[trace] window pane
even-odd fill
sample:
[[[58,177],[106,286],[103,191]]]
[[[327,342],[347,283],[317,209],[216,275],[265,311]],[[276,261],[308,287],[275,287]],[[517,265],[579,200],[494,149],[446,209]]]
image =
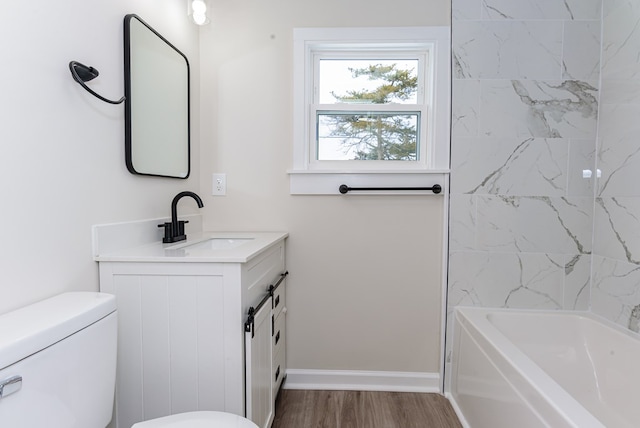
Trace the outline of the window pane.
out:
[[[418,60],[400,59],[396,60],[388,59],[373,59],[365,60],[343,59],[319,59],[319,85],[318,104],[348,103],[381,104],[399,103],[404,104],[417,104],[418,66]]]
[[[420,112],[397,113],[391,112],[317,112],[317,160],[379,160],[416,161],[419,157],[418,149]]]

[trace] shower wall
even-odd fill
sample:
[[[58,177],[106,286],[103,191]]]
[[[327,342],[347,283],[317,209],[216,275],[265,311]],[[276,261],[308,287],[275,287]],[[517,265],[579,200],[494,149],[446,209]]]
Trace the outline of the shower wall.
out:
[[[492,307],[589,310],[597,128],[601,40],[602,0],[452,0],[453,70],[450,237],[448,308],[460,305]],[[640,198],[635,198],[636,218],[640,220]],[[601,257],[601,262],[618,266],[620,261]],[[598,205],[601,212],[612,203],[607,200]],[[640,261],[640,242],[639,238],[636,257]]]
[[[602,82],[599,136],[598,167],[603,173],[598,185],[595,208],[594,231],[593,279],[591,295],[591,310],[635,331],[639,331],[640,313],[640,57],[640,3],[636,0],[604,0],[603,17]]]

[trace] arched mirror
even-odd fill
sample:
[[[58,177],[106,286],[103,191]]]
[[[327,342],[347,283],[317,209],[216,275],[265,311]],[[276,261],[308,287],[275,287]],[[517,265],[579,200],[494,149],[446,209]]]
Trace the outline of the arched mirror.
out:
[[[180,178],[188,178],[190,171],[190,113],[189,109],[190,99],[189,64],[187,58],[167,40],[135,14],[128,14],[124,18],[125,84],[125,142],[126,164],[129,171],[135,174]]]

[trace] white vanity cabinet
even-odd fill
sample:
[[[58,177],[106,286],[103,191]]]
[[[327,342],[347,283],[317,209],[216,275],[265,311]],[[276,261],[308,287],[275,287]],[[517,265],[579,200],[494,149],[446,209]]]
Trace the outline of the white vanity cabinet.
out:
[[[284,315],[272,316],[282,310],[272,306],[274,301],[270,289],[285,277],[285,233],[279,238],[250,256],[246,261],[220,261],[202,256],[177,258],[175,252],[164,258],[135,256],[132,250],[124,256],[113,255],[98,257],[101,291],[116,294],[118,306],[118,361],[115,422],[117,428],[129,428],[136,422],[176,413],[198,410],[218,410],[248,416],[262,428],[268,428],[273,419],[276,386],[284,374],[284,331],[278,320]],[[245,325],[249,309],[267,299],[257,333],[258,337],[247,351],[246,367],[249,378],[245,378]],[[255,411],[250,396],[262,400],[260,413]],[[274,326],[281,329],[279,342],[274,345]],[[279,296],[280,306],[284,307],[284,297]],[[284,280],[276,289],[284,290]],[[275,371],[276,365],[280,369],[277,377]]]

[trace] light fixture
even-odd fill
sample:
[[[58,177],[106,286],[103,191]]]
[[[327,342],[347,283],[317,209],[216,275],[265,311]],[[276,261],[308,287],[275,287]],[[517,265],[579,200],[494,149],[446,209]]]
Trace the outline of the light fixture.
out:
[[[112,104],[120,104],[125,101],[125,97],[122,97],[118,100],[114,100],[108,99],[100,95],[88,87],[85,83],[96,78],[99,74],[98,70],[93,67],[85,65],[76,61],[71,61],[69,64],[69,68],[73,79],[91,94],[103,101]]]
[[[210,22],[208,6],[208,0],[189,0],[189,14],[195,24],[200,25],[205,25]]]

